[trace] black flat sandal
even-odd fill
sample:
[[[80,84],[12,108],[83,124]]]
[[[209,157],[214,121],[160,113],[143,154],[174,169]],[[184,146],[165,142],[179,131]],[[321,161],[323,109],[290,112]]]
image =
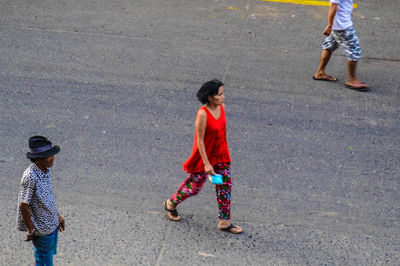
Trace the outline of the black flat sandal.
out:
[[[180,219],[179,215],[176,209],[174,210],[168,209],[167,206],[167,201],[164,201],[163,204],[163,206],[167,212],[167,217],[172,221],[179,221]]]
[[[235,225],[231,224],[227,227],[225,228],[218,228],[219,231],[224,231],[229,232],[235,234],[239,234],[243,232],[236,232],[232,231],[233,228],[237,228]]]

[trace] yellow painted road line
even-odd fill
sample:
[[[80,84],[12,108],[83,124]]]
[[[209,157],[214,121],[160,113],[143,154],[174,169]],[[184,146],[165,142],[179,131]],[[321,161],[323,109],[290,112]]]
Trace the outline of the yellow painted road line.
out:
[[[288,3],[302,5],[322,6],[330,6],[330,2],[324,1],[306,0],[260,0],[258,1],[267,2],[273,2],[284,3]],[[353,8],[357,8],[357,4],[353,4]]]
[[[238,8],[234,8],[236,7],[228,6],[230,7],[225,8],[229,10],[233,10],[242,11]]]

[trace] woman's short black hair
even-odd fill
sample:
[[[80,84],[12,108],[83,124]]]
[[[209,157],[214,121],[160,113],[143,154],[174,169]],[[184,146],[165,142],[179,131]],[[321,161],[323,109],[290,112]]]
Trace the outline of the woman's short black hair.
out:
[[[197,93],[197,96],[198,100],[204,104],[206,104],[209,102],[208,97],[209,96],[214,96],[218,94],[218,89],[225,84],[222,83],[222,82],[216,79],[214,79],[203,84],[202,86]]]

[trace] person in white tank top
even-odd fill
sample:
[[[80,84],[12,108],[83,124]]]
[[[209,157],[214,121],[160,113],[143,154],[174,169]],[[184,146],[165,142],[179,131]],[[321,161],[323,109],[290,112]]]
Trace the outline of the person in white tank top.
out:
[[[317,70],[313,77],[314,80],[319,80],[324,81],[335,82],[339,79],[326,74],[325,69],[333,52],[340,46],[342,47],[347,58],[348,66],[348,77],[346,83],[346,87],[359,91],[368,91],[368,85],[356,78],[356,69],[357,63],[361,58],[362,52],[358,37],[353,27],[352,15],[353,11],[353,0],[330,0],[331,3],[328,15],[328,24],[322,33],[327,36],[322,46],[323,50],[321,56],[319,65]]]

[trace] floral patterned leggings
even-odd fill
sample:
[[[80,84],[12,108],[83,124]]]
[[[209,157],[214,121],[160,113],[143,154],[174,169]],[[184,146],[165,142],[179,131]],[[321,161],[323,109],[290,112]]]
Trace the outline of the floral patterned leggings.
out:
[[[231,188],[232,190],[230,167],[230,163],[220,163],[214,166],[214,172],[223,176],[223,184],[219,185],[216,185],[216,191],[217,201],[219,209],[219,218],[225,220],[229,220],[230,216]],[[181,183],[181,184],[176,193],[172,195],[170,199],[175,206],[186,199],[199,193],[206,180],[207,180],[208,176],[205,172],[197,173],[189,174],[185,181]]]

